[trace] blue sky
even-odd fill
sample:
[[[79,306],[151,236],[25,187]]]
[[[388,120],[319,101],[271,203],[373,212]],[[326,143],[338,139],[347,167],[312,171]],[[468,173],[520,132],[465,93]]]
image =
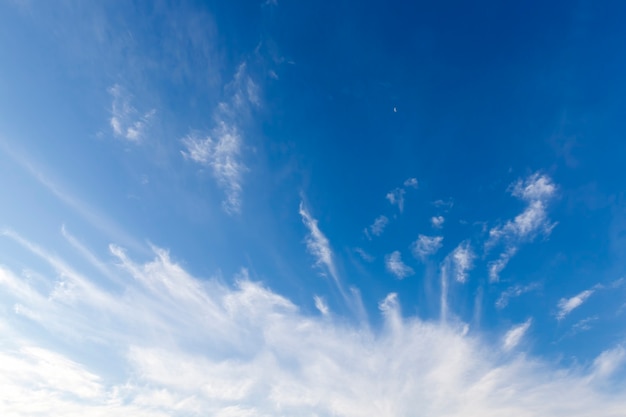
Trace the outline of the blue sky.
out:
[[[622,416],[626,407],[626,178],[625,171],[626,37],[623,2],[389,2],[207,1],[109,2],[0,0],[0,347],[0,414],[10,416],[195,416],[496,416]]]

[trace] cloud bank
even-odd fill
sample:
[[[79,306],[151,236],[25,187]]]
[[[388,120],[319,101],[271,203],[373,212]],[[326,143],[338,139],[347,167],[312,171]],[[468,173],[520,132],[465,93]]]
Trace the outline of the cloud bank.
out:
[[[0,299],[6,308],[0,309],[0,413],[9,416],[61,415],[66,416],[287,416],[296,415],[319,416],[481,416],[621,416],[626,406],[624,385],[615,384],[610,392],[601,390],[621,368],[625,355],[621,345],[607,350],[588,366],[565,370],[524,355],[509,355],[505,348],[516,346],[526,330],[522,327],[513,328],[504,338],[504,349],[493,345],[463,327],[403,316],[398,298],[391,293],[379,304],[384,323],[378,331],[329,316],[311,316],[261,283],[251,281],[244,269],[236,276],[233,287],[214,279],[197,279],[172,260],[167,251],[155,247],[153,258],[139,263],[118,247],[110,246],[111,262],[98,259],[114,276],[84,275],[66,261],[23,239],[19,242],[8,236],[48,266],[37,273],[18,273],[5,266],[0,268]],[[321,298],[317,304],[323,313],[324,304]]]

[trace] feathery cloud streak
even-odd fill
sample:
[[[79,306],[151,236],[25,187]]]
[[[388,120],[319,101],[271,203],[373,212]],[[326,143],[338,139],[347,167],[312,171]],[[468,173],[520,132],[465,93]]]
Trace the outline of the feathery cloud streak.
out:
[[[385,261],[386,269],[391,273],[397,277],[395,278],[401,279],[414,274],[414,270],[403,262],[401,258],[401,254],[399,251],[395,251],[385,256]]]
[[[517,252],[522,243],[532,240],[541,232],[548,236],[556,224],[550,221],[547,214],[547,205],[554,196],[557,189],[551,178],[546,175],[535,173],[523,180],[519,180],[509,188],[512,195],[527,203],[525,210],[513,219],[508,221],[503,225],[492,228],[489,233],[489,237],[484,248],[489,249],[503,241],[505,248],[497,260],[490,262],[488,266],[490,281],[495,282],[499,280],[499,276],[510,260]]]
[[[209,167],[219,187],[223,189],[227,198],[222,202],[223,209],[229,214],[236,214],[241,212],[242,205],[243,175],[248,169],[242,159],[243,142],[241,125],[242,117],[249,112],[251,107],[260,106],[259,88],[247,74],[246,66],[244,62],[239,66],[232,82],[226,87],[229,97],[218,105],[214,114],[215,126],[209,134],[202,134],[193,131],[181,140],[185,149],[181,151],[183,157],[204,166]]]

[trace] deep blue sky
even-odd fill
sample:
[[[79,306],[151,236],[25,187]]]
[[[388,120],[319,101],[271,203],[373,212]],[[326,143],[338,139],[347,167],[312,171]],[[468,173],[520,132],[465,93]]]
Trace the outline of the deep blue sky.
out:
[[[585,415],[616,416],[624,409],[626,286],[626,113],[626,5],[622,2],[389,2],[211,1],[95,3],[75,1],[0,0],[0,298],[0,415],[31,416],[39,409],[61,415],[425,415]]]

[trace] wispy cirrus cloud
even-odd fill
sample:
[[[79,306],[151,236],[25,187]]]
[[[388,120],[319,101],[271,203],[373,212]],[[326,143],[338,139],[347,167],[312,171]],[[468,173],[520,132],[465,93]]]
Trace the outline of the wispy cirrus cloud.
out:
[[[400,251],[395,251],[385,256],[385,265],[387,270],[394,275],[399,279],[403,279],[409,276],[414,274],[414,270],[402,261]]]
[[[299,208],[299,213],[305,226],[308,228],[309,233],[306,239],[306,245],[309,252],[316,260],[316,265],[323,268],[323,271],[330,275],[339,285],[339,279],[333,257],[333,255],[329,240],[319,228],[317,219],[313,218],[305,206],[303,202],[301,202]]]
[[[520,296],[523,294],[540,288],[540,285],[537,283],[532,283],[527,285],[515,285],[502,292],[496,301],[495,306],[499,309],[505,308],[508,304],[510,299],[516,297]]]
[[[535,173],[523,180],[521,179],[509,187],[511,194],[527,203],[526,209],[512,220],[508,220],[504,225],[493,227],[489,232],[489,238],[485,244],[487,250],[502,242],[505,248],[496,261],[490,262],[488,266],[490,281],[495,282],[499,280],[499,276],[510,260],[517,252],[520,245],[525,242],[533,240],[540,232],[548,236],[556,224],[549,220],[547,212],[548,203],[554,198],[557,188],[551,178],[544,174]]]
[[[520,342],[530,327],[532,323],[532,319],[530,318],[523,323],[512,327],[505,335],[503,339],[503,348],[505,351],[509,351],[515,348]]]
[[[418,188],[418,182],[416,178],[408,178],[403,182],[404,187]]]
[[[109,122],[114,135],[128,141],[137,143],[142,141],[145,137],[146,131],[150,124],[156,113],[156,109],[152,109],[142,114],[131,104],[132,96],[125,88],[118,84],[115,84],[107,90],[112,97],[111,110],[110,108],[111,115]]]
[[[239,132],[236,127],[221,122],[209,136],[201,137],[193,133],[184,138],[182,142],[186,149],[182,152],[184,157],[202,165],[210,167],[213,175],[218,184],[225,192],[226,198],[222,203],[224,210],[230,214],[241,213],[241,199],[243,175],[248,169],[241,159],[242,140]]]
[[[249,112],[251,107],[260,106],[259,88],[247,73],[246,64],[242,63],[238,68],[232,82],[225,87],[227,98],[218,105],[214,113],[215,127],[206,135],[194,130],[181,140],[184,148],[181,152],[184,158],[204,166],[209,167],[218,185],[225,192],[226,197],[222,204],[223,209],[229,214],[237,214],[241,212],[242,206],[243,176],[249,170],[242,158],[244,143],[241,125],[242,121]]]
[[[365,261],[368,262],[373,262],[375,259],[375,257],[371,255],[361,248],[358,248],[358,247],[353,250]]]
[[[442,247],[443,243],[443,236],[430,236],[419,234],[417,240],[411,244],[411,250],[414,256],[419,259],[424,260],[429,256],[434,254]]]
[[[559,417],[614,416],[626,408],[624,388],[618,385],[611,391],[600,390],[624,364],[624,349],[620,345],[604,350],[589,367],[559,368],[525,354],[504,358],[493,354],[494,346],[479,334],[469,336],[463,327],[403,317],[398,296],[392,292],[379,303],[383,324],[378,331],[329,316],[305,315],[295,304],[261,284],[251,281],[243,269],[230,287],[221,280],[194,277],[171,259],[167,251],[154,247],[154,258],[138,263],[122,249],[112,245],[113,264],[106,268],[115,271],[124,287],[102,285],[107,276],[95,277],[83,274],[67,260],[52,257],[44,248],[32,254],[52,267],[42,271],[43,282],[28,280],[6,267],[0,267],[0,299],[4,305],[20,305],[34,314],[25,317],[10,309],[0,309],[0,327],[4,336],[0,349],[0,405],[3,415],[128,416],[244,415],[254,417],[273,415],[334,415],[357,416],[381,415],[414,416],[416,402],[431,416],[547,415]],[[58,267],[70,272],[84,283],[74,287],[71,297],[50,297],[58,271]],[[503,349],[516,348],[528,328],[516,326],[504,335]],[[71,335],[72,349],[67,349],[67,335]],[[39,247],[23,239],[29,249]]]
[[[369,231],[372,235],[376,236],[380,236],[384,231],[385,227],[389,224],[389,220],[386,216],[382,215],[378,217],[377,217],[372,225],[369,226]]]
[[[556,316],[558,320],[562,320],[575,309],[581,306],[594,292],[591,288],[583,291],[576,295],[570,298],[563,298],[559,301],[557,306],[558,310]]]

